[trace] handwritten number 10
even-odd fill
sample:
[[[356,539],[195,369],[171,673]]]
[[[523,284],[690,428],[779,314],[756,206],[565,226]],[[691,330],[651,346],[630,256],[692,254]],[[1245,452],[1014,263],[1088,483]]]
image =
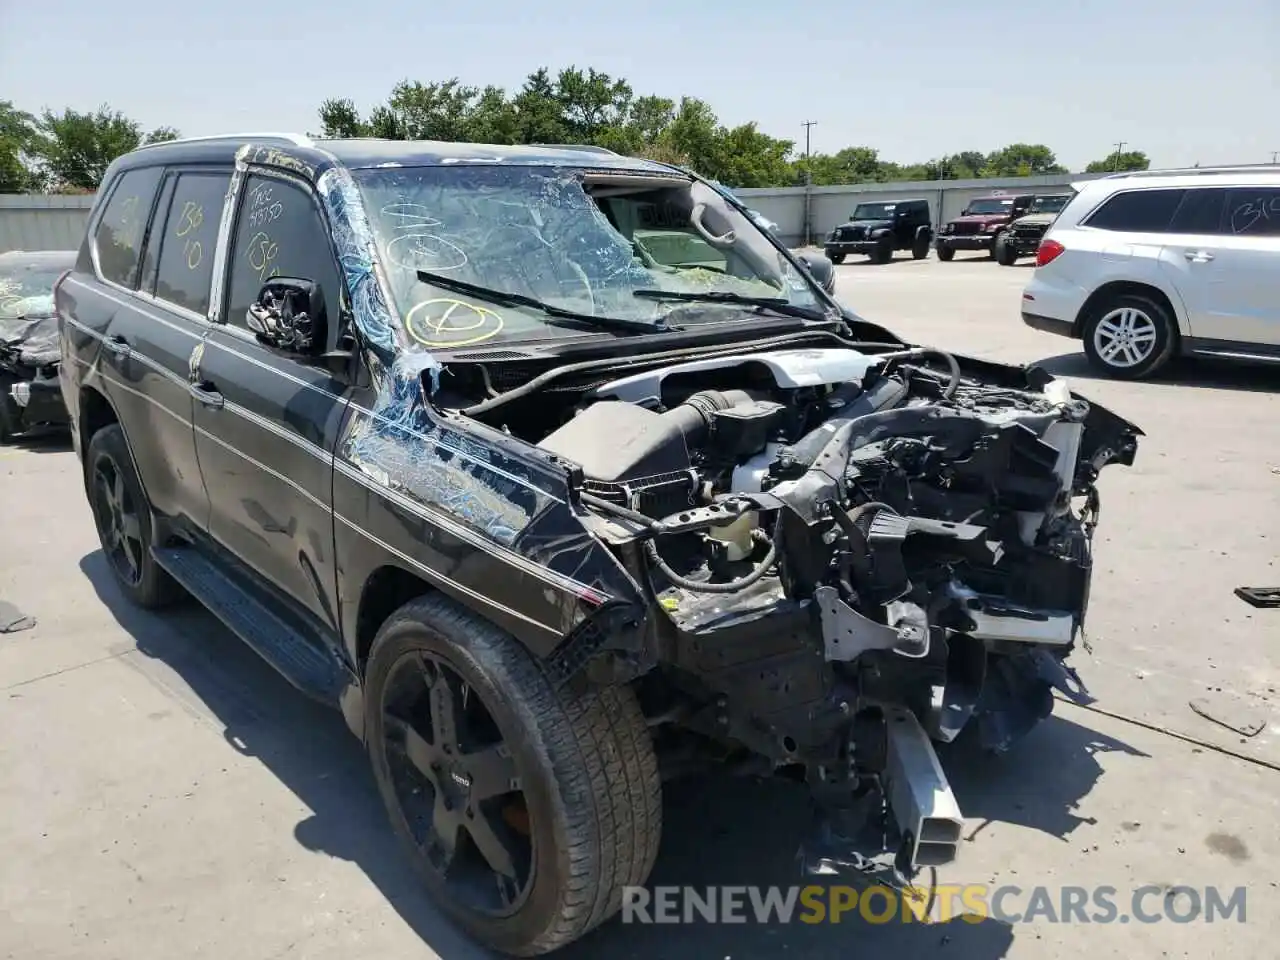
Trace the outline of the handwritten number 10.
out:
[[[198,231],[204,221],[204,212],[202,206],[194,201],[185,201],[174,236],[180,238]],[[201,242],[193,236],[186,240],[183,250],[188,269],[193,270],[201,263],[203,250]]]

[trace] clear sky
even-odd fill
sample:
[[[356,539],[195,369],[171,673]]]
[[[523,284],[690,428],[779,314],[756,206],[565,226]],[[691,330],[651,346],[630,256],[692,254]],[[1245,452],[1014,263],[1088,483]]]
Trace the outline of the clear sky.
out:
[[[829,152],[847,145],[875,146],[884,159],[910,163],[961,149],[989,150],[1017,140],[1047,143],[1072,170],[1109,153],[1120,139],[1148,153],[1156,165],[1266,161],[1280,146],[1280,0],[899,0],[814,3],[645,0],[637,4],[554,0],[315,0],[191,3],[157,0],[0,0],[0,97],[34,113],[43,107],[89,109],[106,102],[150,127],[172,125],[186,135],[253,130],[316,130],[318,104],[327,96],[348,96],[366,111],[403,78],[517,86],[536,67],[590,66],[630,80],[637,93],[705,98],[728,125],[754,120],[770,135],[804,141],[802,121],[813,120],[812,149]]]

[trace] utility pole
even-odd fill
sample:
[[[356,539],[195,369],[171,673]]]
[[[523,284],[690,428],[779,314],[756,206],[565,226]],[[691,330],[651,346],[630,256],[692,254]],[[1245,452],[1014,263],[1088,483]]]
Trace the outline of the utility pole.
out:
[[[1273,165],[1277,164],[1277,158],[1280,157],[1280,151],[1272,151],[1272,158],[1271,162]]]
[[[1116,144],[1116,150],[1114,157],[1113,172],[1118,171],[1120,162],[1121,153],[1126,143],[1122,141]]]
[[[804,195],[804,246],[810,246],[812,239],[812,181],[810,145],[810,135],[811,127],[816,125],[816,121],[807,121],[802,124],[805,129],[805,172]]]

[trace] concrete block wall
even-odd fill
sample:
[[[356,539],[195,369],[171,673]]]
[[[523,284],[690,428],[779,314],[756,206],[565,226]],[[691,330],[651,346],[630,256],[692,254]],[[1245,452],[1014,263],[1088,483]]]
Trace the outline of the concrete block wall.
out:
[[[0,253],[16,250],[66,250],[79,248],[94,197],[90,195],[14,195],[0,194]]]

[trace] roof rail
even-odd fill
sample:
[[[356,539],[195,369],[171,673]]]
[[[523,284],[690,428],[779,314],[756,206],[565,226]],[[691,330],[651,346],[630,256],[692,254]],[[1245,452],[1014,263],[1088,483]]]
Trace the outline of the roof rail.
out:
[[[529,144],[533,146],[561,149],[576,150],[586,152],[614,156],[622,156],[615,151],[595,145],[577,144],[539,143]]]
[[[1253,164],[1219,165],[1196,167],[1187,167],[1121,172],[1108,175],[1107,179],[1138,177],[1179,176],[1188,175],[1226,175],[1244,172],[1273,172],[1280,173],[1280,164],[1257,163]]]
[[[187,137],[146,144],[137,149],[144,149],[172,144],[201,143],[255,141],[283,141],[299,147],[312,147],[314,142],[310,138],[300,134],[283,132],[249,132]]]

